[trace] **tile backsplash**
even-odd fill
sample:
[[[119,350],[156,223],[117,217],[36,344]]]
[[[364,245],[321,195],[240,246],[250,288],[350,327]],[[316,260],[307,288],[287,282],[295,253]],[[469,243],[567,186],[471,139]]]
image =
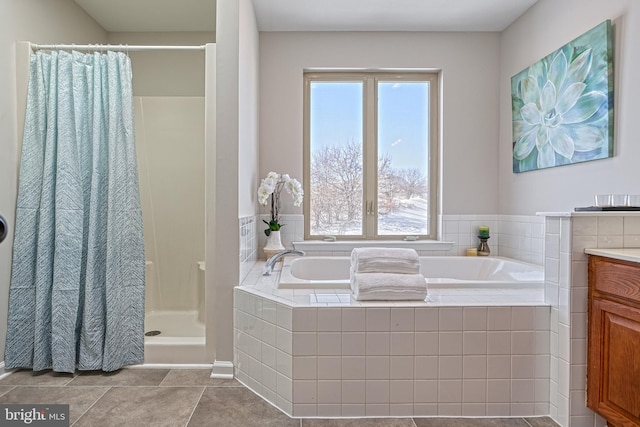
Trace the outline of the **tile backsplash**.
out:
[[[240,253],[240,281],[244,280],[244,279],[253,266],[258,257],[258,249],[256,235],[256,216],[251,216],[249,217],[242,217],[239,221],[240,227],[239,231]]]
[[[282,244],[288,249],[293,249],[291,242],[296,241],[304,240],[304,216],[296,214],[280,214],[280,223],[283,225],[280,231]],[[269,221],[270,217],[268,214],[262,214],[257,216],[256,232],[257,234],[259,252],[258,255],[258,259],[263,259],[266,257],[262,251],[267,241],[267,237],[264,232],[267,227],[263,220]]]
[[[498,231],[499,235],[500,249],[499,255],[543,266],[544,260],[545,221],[544,217],[536,216],[504,215],[499,215],[499,226]]]
[[[479,242],[477,235],[479,225],[486,225],[490,227],[491,237],[489,243],[492,255],[498,255],[536,264],[542,266],[544,259],[544,218],[536,216],[502,215],[441,215],[439,223],[439,234],[442,240],[454,242],[453,246],[448,252],[426,253],[422,255],[465,255],[468,247],[477,247]],[[281,216],[281,220],[285,225],[281,231],[282,244],[287,248],[293,248],[291,242],[304,240],[304,216],[297,214],[286,214]],[[269,220],[268,214],[257,215],[256,228],[258,247],[257,259],[265,259],[262,251],[267,239],[263,231],[262,220]],[[335,255],[331,252],[326,255]]]

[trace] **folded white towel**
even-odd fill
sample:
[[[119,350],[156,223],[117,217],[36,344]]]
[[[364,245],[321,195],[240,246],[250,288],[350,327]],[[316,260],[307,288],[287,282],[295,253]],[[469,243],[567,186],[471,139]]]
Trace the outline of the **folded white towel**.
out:
[[[427,291],[403,292],[398,293],[393,291],[379,291],[381,292],[376,292],[361,294],[354,294],[354,299],[358,301],[424,301],[427,296]]]
[[[351,275],[351,287],[355,300],[424,300],[427,294],[427,285],[424,276],[420,274],[371,273],[356,273]]]
[[[413,274],[420,273],[420,263],[418,255],[416,251],[412,249],[398,248],[356,248],[352,250],[351,259],[351,269],[352,273],[390,273]]]

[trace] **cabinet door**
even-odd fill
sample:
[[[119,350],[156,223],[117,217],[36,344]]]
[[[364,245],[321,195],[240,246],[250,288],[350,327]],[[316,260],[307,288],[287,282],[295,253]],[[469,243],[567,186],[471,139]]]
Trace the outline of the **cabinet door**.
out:
[[[588,406],[605,417],[615,426],[640,426],[640,310],[614,302],[594,297],[592,301],[591,318],[589,329]]]

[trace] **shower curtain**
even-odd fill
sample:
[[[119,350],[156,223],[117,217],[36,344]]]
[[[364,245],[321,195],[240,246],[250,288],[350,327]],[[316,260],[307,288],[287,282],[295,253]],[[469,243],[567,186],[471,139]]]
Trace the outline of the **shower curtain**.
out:
[[[133,127],[133,111],[130,59],[122,53],[37,52],[31,56],[30,74],[17,206],[5,355],[5,368],[27,367],[35,371],[50,369],[60,372],[73,372],[77,369],[113,371],[125,365],[144,362],[144,284],[145,264],[143,234]]]

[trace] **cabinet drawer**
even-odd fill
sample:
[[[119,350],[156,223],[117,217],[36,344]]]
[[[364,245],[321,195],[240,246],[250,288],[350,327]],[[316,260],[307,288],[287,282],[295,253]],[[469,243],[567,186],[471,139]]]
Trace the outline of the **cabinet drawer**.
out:
[[[616,296],[640,303],[640,269],[638,264],[604,258],[596,256],[589,256],[589,275],[591,288],[599,292]]]

